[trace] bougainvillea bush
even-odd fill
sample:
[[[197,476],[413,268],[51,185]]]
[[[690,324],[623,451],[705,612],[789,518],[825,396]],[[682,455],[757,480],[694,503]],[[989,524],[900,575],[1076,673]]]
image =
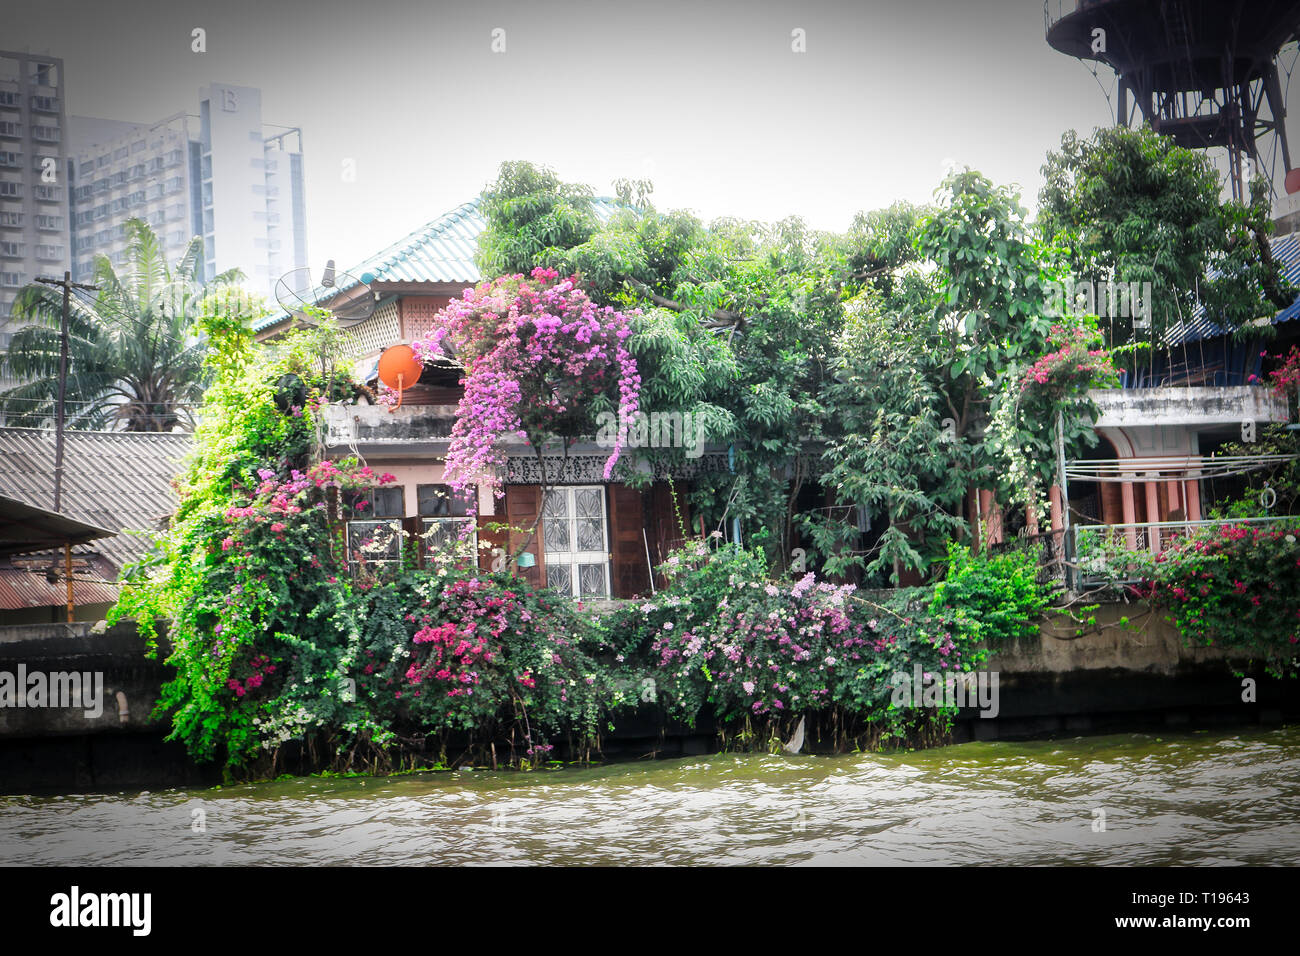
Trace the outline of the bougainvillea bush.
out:
[[[428,738],[467,733],[519,742],[502,759],[535,762],[548,755],[552,734],[571,733],[581,740],[595,730],[601,684],[580,644],[582,624],[574,608],[550,593],[530,591],[512,578],[480,573],[473,558],[439,561],[425,571],[403,563],[358,567],[346,552],[339,506],[344,496],[364,510],[367,490],[393,481],[355,460],[319,460],[319,412],[328,395],[338,401],[355,394],[356,386],[334,371],[331,333],[327,329],[291,339],[274,353],[223,358],[185,471],[178,481],[180,505],[154,556],[131,571],[111,619],[133,618],[154,641],[166,621],[166,662],[176,670],[157,706],[194,757],[243,774],[274,772],[285,747],[307,756],[299,765],[389,767],[402,748],[424,750]]]
[[[584,648],[587,624],[572,604],[553,592],[532,590],[525,581],[505,574],[490,574],[462,564],[414,574],[384,589],[372,605],[356,660],[358,696],[376,720],[426,733],[471,732],[483,739],[510,738],[517,742],[512,755],[534,761],[550,752],[555,736],[576,733],[580,739],[596,737],[605,685],[598,668]]]
[[[1103,336],[1099,330],[1085,326],[1072,327],[1052,326],[1048,340],[1055,350],[1037,359],[1022,376],[1020,387],[1022,392],[1042,397],[1059,399],[1095,387],[1112,387],[1118,383],[1118,374],[1108,351],[1102,346]]]
[[[1225,524],[1191,536],[1145,563],[1143,584],[1136,589],[1140,595],[1166,608],[1184,638],[1190,642],[1227,648],[1262,664],[1269,674],[1295,676],[1300,666],[1300,522],[1280,524]]]
[[[519,274],[502,277],[466,291],[437,315],[428,334],[412,345],[418,359],[425,361],[450,354],[464,366],[463,392],[446,459],[446,482],[459,491],[476,484],[494,485],[496,469],[503,464],[503,442],[522,436],[536,446],[554,438],[571,438],[594,433],[594,417],[602,411],[618,414],[620,423],[631,422],[639,408],[640,379],[635,361],[623,343],[632,334],[628,317],[609,306],[598,307],[581,288],[578,276],[560,279],[556,270],[536,268],[529,277]],[[604,469],[608,479],[626,441],[626,424],[622,426]]]
[[[1013,554],[993,559],[971,557],[961,548],[950,575],[951,587],[903,589],[872,598],[856,594],[853,585],[835,585],[806,572],[791,580],[771,580],[760,552],[696,541],[670,556],[665,566],[671,586],[648,601],[637,603],[606,622],[605,646],[621,661],[640,661],[643,679],[631,686],[646,687],[645,675],[653,681],[656,699],[669,717],[691,723],[706,714],[742,740],[787,735],[800,714],[821,714],[837,727],[864,726],[873,737],[907,738],[924,725],[941,732],[956,709],[921,710],[897,705],[894,693],[899,673],[911,675],[918,664],[926,681],[976,668],[999,641],[1030,630],[1046,603],[1046,593],[1033,582],[1037,567],[1032,554]],[[994,621],[981,623],[989,601],[1006,599]]]

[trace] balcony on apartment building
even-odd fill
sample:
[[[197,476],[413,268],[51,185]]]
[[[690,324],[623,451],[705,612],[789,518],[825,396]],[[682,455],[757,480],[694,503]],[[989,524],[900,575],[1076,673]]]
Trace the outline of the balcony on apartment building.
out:
[[[1247,449],[1267,424],[1289,422],[1288,397],[1261,385],[1199,385],[1096,390],[1089,393],[1101,412],[1095,426],[1101,441],[1090,457],[1065,463],[1068,528],[1065,545],[1067,560],[1081,573],[1083,582],[1098,578],[1107,567],[1123,566],[1124,552],[1168,550],[1186,537],[1208,527],[1241,522],[1261,524],[1297,519],[1268,514],[1272,503],[1263,497],[1256,516],[1227,522],[1207,517],[1216,502],[1231,500],[1241,492],[1243,477],[1261,469],[1275,468],[1295,458],[1289,455],[1220,453],[1219,446],[1230,443]],[[1054,531],[1064,524],[1057,515],[1062,494],[1054,488]]]

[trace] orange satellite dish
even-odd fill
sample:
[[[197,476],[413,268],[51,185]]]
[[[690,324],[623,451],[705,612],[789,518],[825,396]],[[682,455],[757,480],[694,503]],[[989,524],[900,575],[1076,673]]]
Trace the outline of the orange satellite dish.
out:
[[[1294,194],[1300,190],[1300,169],[1292,169],[1287,172],[1284,182],[1284,187],[1287,194]]]
[[[401,404],[403,390],[414,385],[419,380],[423,367],[416,358],[412,348],[404,343],[389,348],[381,355],[378,365],[378,377],[384,384],[398,392],[398,403],[389,410],[394,413]]]

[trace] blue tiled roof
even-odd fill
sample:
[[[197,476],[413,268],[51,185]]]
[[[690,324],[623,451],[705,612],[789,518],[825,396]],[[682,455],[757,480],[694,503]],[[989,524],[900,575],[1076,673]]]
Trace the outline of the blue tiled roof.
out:
[[[1171,326],[1166,334],[1166,342],[1170,347],[1228,334],[1228,330],[1208,317],[1203,306],[1199,305],[1190,321]],[[1281,236],[1271,237],[1269,243],[1271,253],[1281,272],[1288,281],[1300,285],[1300,233],[1291,233]],[[1273,326],[1300,318],[1300,295],[1295,302],[1276,313],[1272,320]]]
[[[354,287],[358,278],[368,274],[374,278],[366,281],[401,283],[415,282],[476,284],[482,277],[474,260],[478,238],[486,225],[480,208],[480,199],[476,198],[431,221],[348,271],[348,277],[331,289],[317,289],[316,303],[327,300]],[[593,202],[593,211],[600,222],[607,222],[619,206],[618,200],[599,196]],[[253,322],[254,331],[261,331],[284,320],[286,314],[279,312]]]

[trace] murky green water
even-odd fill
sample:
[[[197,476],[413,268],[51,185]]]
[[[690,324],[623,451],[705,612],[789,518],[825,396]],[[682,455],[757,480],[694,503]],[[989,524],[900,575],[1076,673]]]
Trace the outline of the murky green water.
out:
[[[0,860],[7,864],[686,864],[1215,864],[1300,865],[1300,727],[1238,734],[1129,735],[1035,742],[976,743],[905,754],[828,757],[717,756],[539,773],[456,772],[379,779],[297,780],[216,790],[56,797],[0,797]]]

